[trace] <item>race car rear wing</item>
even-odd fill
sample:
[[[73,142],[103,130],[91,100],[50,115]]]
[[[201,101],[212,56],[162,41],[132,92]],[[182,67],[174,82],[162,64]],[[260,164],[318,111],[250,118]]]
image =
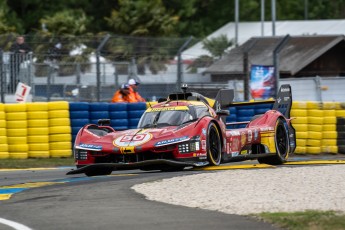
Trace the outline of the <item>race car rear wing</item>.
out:
[[[292,104],[292,98],[291,87],[288,83],[283,85],[282,84],[278,92],[276,100],[263,100],[259,101],[239,102],[232,102],[229,104],[225,106],[228,107],[232,107],[245,106],[263,104],[273,104],[273,105],[272,109],[281,112],[286,118],[290,118],[290,112]],[[216,106],[217,102],[218,95],[217,94],[215,105],[213,106]],[[221,106],[225,104],[220,102]],[[220,98],[222,98],[221,95]]]
[[[173,93],[168,96],[168,100],[192,100],[203,101],[208,104],[216,111],[220,111],[226,109],[230,107],[245,106],[263,104],[273,104],[273,110],[276,110],[282,113],[286,118],[290,118],[290,112],[292,104],[292,98],[291,87],[288,83],[280,86],[280,88],[277,94],[276,100],[263,100],[259,101],[239,102],[233,102],[234,96],[234,89],[221,89],[219,90],[215,99],[211,99],[206,97],[198,93],[194,92],[186,92],[186,88],[184,88],[184,92],[177,93]]]

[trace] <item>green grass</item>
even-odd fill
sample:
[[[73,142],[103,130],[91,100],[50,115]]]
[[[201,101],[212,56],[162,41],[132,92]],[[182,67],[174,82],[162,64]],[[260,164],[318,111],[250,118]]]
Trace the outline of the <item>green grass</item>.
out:
[[[11,168],[11,169],[22,168],[33,168],[48,167],[69,166],[73,166],[74,164],[74,158],[36,158],[38,159],[32,158],[28,158],[30,159],[0,159],[0,169]]]
[[[310,210],[305,212],[283,213],[285,212],[277,213],[264,213],[253,215],[263,221],[271,223],[276,226],[287,229],[292,230],[345,230],[345,213],[341,213],[333,211],[318,211]]]

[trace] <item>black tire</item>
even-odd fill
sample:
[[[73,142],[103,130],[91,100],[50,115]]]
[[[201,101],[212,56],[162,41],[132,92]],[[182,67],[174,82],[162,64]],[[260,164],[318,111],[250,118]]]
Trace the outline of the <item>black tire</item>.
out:
[[[216,125],[212,122],[208,125],[207,138],[207,140],[206,144],[207,148],[207,157],[209,164],[215,166],[220,164],[221,160],[222,153],[221,142],[220,134],[218,129]]]
[[[95,170],[85,172],[85,175],[89,177],[95,176],[99,176],[110,175],[112,172],[113,171],[112,168],[101,168],[97,169],[93,169]]]
[[[275,132],[275,142],[276,154],[273,156],[258,158],[259,163],[269,164],[274,165],[279,165],[284,163],[287,161],[289,150],[289,142],[288,131],[286,125],[283,120],[283,119],[279,118],[276,123]]]

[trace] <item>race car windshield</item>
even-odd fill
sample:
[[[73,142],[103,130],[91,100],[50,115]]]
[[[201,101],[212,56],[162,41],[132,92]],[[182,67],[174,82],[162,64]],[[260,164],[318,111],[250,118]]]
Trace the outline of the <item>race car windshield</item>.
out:
[[[178,126],[188,121],[193,119],[192,115],[190,114],[188,110],[174,110],[172,111],[164,111],[146,112],[141,119],[139,123],[138,128],[148,128],[155,127],[174,126]]]

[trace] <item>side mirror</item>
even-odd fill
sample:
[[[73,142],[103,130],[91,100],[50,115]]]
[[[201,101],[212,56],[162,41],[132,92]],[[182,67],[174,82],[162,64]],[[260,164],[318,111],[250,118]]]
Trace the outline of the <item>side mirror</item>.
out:
[[[110,123],[110,119],[99,119],[98,121],[98,125],[101,126],[110,126],[111,122]]]
[[[229,116],[230,115],[230,111],[228,110],[220,110],[216,111],[216,114],[219,116]]]

